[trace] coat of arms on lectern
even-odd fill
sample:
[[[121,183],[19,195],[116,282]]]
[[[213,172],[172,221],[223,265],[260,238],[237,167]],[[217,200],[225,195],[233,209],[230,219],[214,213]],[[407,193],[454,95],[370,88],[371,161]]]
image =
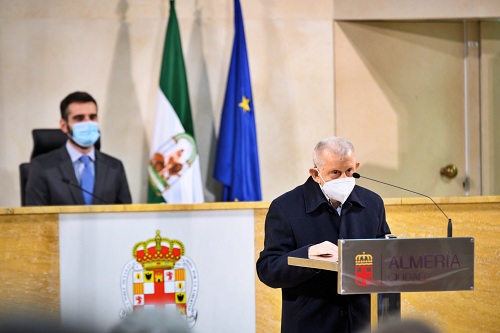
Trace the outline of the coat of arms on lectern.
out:
[[[355,260],[355,281],[358,286],[367,286],[371,284],[373,280],[373,257],[371,254],[367,254],[364,252],[361,254],[356,255]]]
[[[132,259],[127,263],[122,272],[121,281],[121,291],[123,303],[125,308],[121,310],[120,317],[124,317],[129,313],[138,309],[151,307],[174,308],[185,317],[190,327],[195,325],[197,318],[197,311],[194,306],[198,290],[198,276],[194,263],[184,255],[184,244],[180,241],[162,237],[158,229],[154,238],[139,242],[132,249]]]

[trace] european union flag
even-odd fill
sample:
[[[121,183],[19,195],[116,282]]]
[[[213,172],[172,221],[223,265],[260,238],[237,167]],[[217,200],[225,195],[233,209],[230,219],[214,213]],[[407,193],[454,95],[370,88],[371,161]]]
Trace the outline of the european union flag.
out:
[[[261,194],[259,164],[252,92],[242,14],[239,0],[235,0],[235,33],[230,68],[229,72],[218,140],[214,174],[214,178],[223,184],[223,201],[262,201]]]

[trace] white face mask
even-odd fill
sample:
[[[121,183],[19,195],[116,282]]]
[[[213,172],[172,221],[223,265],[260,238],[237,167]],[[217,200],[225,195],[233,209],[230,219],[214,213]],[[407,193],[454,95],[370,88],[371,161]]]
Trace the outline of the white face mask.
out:
[[[332,180],[325,182],[318,170],[318,174],[323,181],[324,185],[320,186],[325,194],[327,196],[331,199],[339,202],[343,204],[351,193],[354,188],[355,184],[355,179],[352,177],[340,178]]]

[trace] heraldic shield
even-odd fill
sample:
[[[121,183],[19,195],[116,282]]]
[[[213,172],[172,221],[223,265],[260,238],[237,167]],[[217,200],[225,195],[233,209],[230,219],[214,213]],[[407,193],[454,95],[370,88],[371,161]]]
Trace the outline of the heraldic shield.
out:
[[[120,317],[123,318],[128,314],[137,309],[152,307],[174,308],[185,317],[189,327],[193,327],[197,319],[197,311],[194,307],[198,291],[198,276],[194,264],[188,257],[184,256],[184,246],[182,242],[161,237],[160,230],[156,230],[156,237],[136,244],[131,252],[134,259],[127,263],[122,272],[121,283],[121,291],[124,307],[120,312]]]
[[[361,254],[356,255],[355,260],[355,281],[358,286],[366,286],[370,285],[373,281],[373,257],[371,254],[367,254],[364,252]]]
[[[191,166],[196,158],[198,153],[195,141],[193,137],[186,133],[181,133],[172,137],[158,148],[151,158],[148,168],[149,180],[156,194],[160,195],[176,183]]]

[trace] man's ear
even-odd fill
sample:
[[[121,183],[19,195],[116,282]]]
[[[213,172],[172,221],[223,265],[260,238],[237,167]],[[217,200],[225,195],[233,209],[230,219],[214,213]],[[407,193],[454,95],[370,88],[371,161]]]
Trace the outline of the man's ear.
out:
[[[67,134],[69,131],[68,125],[66,121],[65,120],[61,118],[60,121],[60,128],[63,133]]]
[[[313,180],[319,184],[321,184],[321,178],[319,176],[319,172],[317,168],[310,168],[309,170],[309,174],[310,174]]]
[[[359,167],[360,165],[360,164],[358,161],[355,166],[356,171]]]

